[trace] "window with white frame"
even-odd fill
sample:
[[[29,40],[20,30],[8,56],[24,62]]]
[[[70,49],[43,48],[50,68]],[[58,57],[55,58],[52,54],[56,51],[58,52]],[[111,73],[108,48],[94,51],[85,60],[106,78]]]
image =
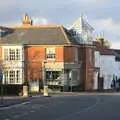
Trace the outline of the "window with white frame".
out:
[[[9,49],[9,60],[15,60],[15,49]]]
[[[16,82],[19,83],[20,77],[20,71],[18,69],[16,72]]]
[[[16,49],[16,60],[20,60],[20,49]]]
[[[14,83],[15,81],[15,70],[14,72],[13,70],[9,72],[9,77],[10,83]]]
[[[22,78],[21,80],[20,75],[20,70],[9,70],[11,71],[6,71],[4,74],[4,83],[7,84],[16,84],[21,83]]]
[[[8,54],[8,49],[4,49],[4,59],[7,60],[9,59]]]
[[[46,58],[49,59],[55,59],[56,55],[55,57],[55,48],[46,48]]]
[[[5,48],[4,51],[4,60],[20,60],[20,49],[16,48],[18,49],[14,49],[10,48],[9,49]]]

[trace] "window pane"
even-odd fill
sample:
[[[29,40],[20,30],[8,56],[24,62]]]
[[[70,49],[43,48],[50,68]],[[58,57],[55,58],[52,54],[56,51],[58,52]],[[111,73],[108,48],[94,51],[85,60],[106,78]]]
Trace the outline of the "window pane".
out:
[[[55,48],[47,48],[46,51],[46,58],[50,59],[54,59],[55,57]]]
[[[15,50],[13,49],[9,49],[9,54],[10,60],[15,60]]]
[[[16,83],[19,83],[20,77],[20,71],[16,71]]]
[[[8,49],[4,49],[4,59],[7,60],[8,60]]]
[[[20,49],[16,49],[16,60],[20,60]]]
[[[12,48],[8,49],[5,48],[4,51],[4,59],[7,60],[20,60],[20,49],[10,49]]]
[[[15,83],[15,71],[10,71],[9,74],[10,84]]]

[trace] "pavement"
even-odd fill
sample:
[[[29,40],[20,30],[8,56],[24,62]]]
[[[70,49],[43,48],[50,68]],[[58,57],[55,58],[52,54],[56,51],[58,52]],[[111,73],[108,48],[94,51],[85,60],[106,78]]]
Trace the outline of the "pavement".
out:
[[[0,120],[68,120],[66,119],[73,120],[102,120],[119,120],[120,118],[120,113],[119,115],[120,107],[120,95],[112,95],[108,94],[104,95],[88,95],[87,93],[83,95],[73,94],[75,95],[65,95],[48,97],[32,97],[35,99],[31,99],[28,103],[24,104],[16,105],[12,107],[8,107],[4,109],[0,109]]]
[[[58,96],[70,96],[83,95],[94,95],[92,96],[97,95],[104,95],[102,96],[106,95],[104,96],[111,95],[116,95],[114,96],[119,95],[120,95],[120,92],[56,92],[58,93],[53,92],[53,93],[48,94],[51,96],[55,96],[53,97]]]
[[[67,95],[71,94],[69,95],[120,95],[120,92],[63,92],[63,94]]]

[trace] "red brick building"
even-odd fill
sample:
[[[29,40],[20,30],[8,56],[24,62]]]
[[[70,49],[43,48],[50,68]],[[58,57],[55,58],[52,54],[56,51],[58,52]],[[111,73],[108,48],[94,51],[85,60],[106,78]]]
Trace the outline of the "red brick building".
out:
[[[85,45],[81,45],[76,42],[69,33],[69,31],[64,28],[64,27],[60,25],[56,25],[36,26],[32,25],[32,21],[29,16],[25,15],[23,20],[23,24],[20,26],[1,27],[1,49],[2,47],[1,54],[1,58],[3,61],[3,69],[4,75],[3,84],[8,85],[20,85],[20,86],[24,84],[24,82],[28,81],[32,87],[32,84],[37,85],[43,86],[43,84],[48,84],[50,88],[59,88],[61,87],[65,89],[63,90],[81,89],[88,90],[93,88],[93,71],[94,61],[93,50],[93,46]]]

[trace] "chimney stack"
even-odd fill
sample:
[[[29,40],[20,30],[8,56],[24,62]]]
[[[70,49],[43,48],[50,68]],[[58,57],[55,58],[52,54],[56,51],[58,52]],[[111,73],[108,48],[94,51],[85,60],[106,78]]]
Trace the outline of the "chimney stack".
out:
[[[22,24],[25,25],[32,25],[33,23],[32,18],[31,20],[30,16],[27,16],[29,15],[25,13],[23,16]]]

